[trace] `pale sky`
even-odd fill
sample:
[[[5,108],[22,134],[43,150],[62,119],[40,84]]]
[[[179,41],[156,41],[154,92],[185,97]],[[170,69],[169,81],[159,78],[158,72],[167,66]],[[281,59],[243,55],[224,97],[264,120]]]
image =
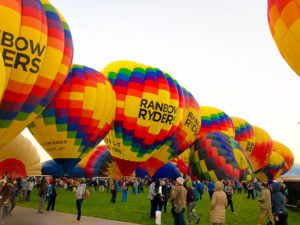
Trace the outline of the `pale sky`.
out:
[[[200,105],[216,107],[223,110],[230,116],[241,117],[250,123],[266,130],[272,138],[288,146],[294,153],[296,162],[300,163],[300,126],[296,123],[300,121],[300,78],[290,68],[279,53],[270,33],[267,20],[267,0],[185,0],[62,0],[52,0],[53,5],[57,7],[69,23],[73,37],[75,53],[73,63],[81,64],[100,70],[113,61],[126,59],[157,67],[169,73],[191,92],[195,97]],[[47,159],[46,155],[40,150],[43,161]],[[24,135],[30,136],[27,130]]]

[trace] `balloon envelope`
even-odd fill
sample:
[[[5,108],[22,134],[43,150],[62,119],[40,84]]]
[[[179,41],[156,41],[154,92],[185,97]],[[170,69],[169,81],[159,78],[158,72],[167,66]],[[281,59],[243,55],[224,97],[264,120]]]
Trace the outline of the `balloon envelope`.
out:
[[[155,173],[153,177],[157,179],[167,178],[169,179],[176,180],[176,178],[181,177],[181,175],[177,167],[172,163],[167,163],[166,165],[161,168]]]
[[[64,176],[64,172],[62,167],[57,164],[54,160],[49,160],[42,163],[42,175],[50,175],[54,178],[59,178]]]
[[[133,62],[127,61],[118,61],[110,64],[104,68],[103,72],[109,79],[113,85],[116,92],[117,101],[116,118],[113,127],[105,139],[105,141],[109,148],[112,156],[123,174],[128,176],[142,163],[152,156],[155,150],[161,146],[174,135],[174,133],[177,128],[182,117],[184,100],[182,89],[178,83],[169,74],[165,73],[159,69]]]
[[[80,160],[84,156],[100,142],[110,130],[115,113],[115,94],[109,81],[104,75],[90,68],[79,65],[73,65],[67,78],[58,93],[53,100],[39,116],[28,127],[33,135],[55,161],[64,169],[65,173],[69,173],[71,170]]]
[[[0,37],[1,41],[0,49],[4,60],[7,79],[7,85],[0,104],[0,147],[4,146],[20,133],[23,129],[39,115],[44,108],[52,99],[65,79],[72,61],[73,51],[72,39],[67,25],[60,14],[48,1],[26,0],[12,1],[0,0],[0,27],[1,33]]]
[[[1,178],[6,171],[11,177],[25,177],[31,175],[41,175],[41,171],[42,167],[41,166],[40,157],[35,146],[28,139],[21,135],[18,135],[15,139],[7,145],[0,149],[0,176]]]

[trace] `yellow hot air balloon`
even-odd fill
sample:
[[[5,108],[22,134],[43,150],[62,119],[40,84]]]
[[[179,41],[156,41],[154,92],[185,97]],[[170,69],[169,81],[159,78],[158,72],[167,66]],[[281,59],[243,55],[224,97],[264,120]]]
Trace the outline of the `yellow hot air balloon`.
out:
[[[0,57],[0,101],[1,103],[2,96],[6,87],[8,79],[6,73],[4,64],[3,59],[4,58]],[[1,51],[0,54],[2,54]]]
[[[42,110],[52,99],[65,79],[70,68],[73,54],[73,48],[71,35],[68,27],[61,15],[47,0],[35,1],[37,0],[0,0],[0,50],[2,53],[7,79],[7,85],[2,98],[0,106],[0,148],[8,143],[15,137],[31,122],[39,115]]]
[[[21,135],[18,135],[15,139],[3,148],[0,149],[0,177],[2,177],[4,173],[8,173],[9,177],[25,177],[31,175],[41,175],[42,166],[40,161],[40,157],[35,146],[28,139]]]
[[[300,76],[300,31],[300,8],[298,0],[268,0],[268,20],[270,29],[274,40],[280,52],[286,61],[295,72]]]
[[[105,139],[105,141],[110,150],[110,152],[120,169],[125,176],[129,176],[139,165],[147,160],[155,151],[159,147],[172,137],[180,122],[183,112],[184,99],[182,89],[178,83],[168,74],[156,68],[138,63],[127,61],[119,61],[110,64],[104,68],[103,72],[109,79],[113,85],[116,92],[117,101],[116,118],[113,127]]]
[[[73,65],[66,80],[53,100],[39,116],[28,127],[34,136],[41,145],[56,162],[64,169],[65,173],[70,174],[73,167],[91,150],[102,140],[109,131],[115,116],[115,106],[116,104],[115,93],[110,82],[103,74],[88,67],[79,65]]]
[[[284,164],[282,168],[275,176],[275,177],[279,177],[281,175],[288,172],[292,167],[294,163],[294,157],[293,153],[288,147],[281,143],[275,140],[273,140],[273,146],[272,151],[273,151],[281,155],[284,159]]]

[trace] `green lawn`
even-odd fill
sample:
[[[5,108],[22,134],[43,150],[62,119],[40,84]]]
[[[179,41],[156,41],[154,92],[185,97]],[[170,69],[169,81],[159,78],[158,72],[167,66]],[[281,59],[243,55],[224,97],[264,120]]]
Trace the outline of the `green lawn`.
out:
[[[121,193],[119,192],[117,196],[117,203],[114,204],[110,203],[110,193],[91,192],[89,199],[84,202],[82,210],[85,216],[97,217],[107,219],[131,222],[139,224],[150,225],[156,224],[149,217],[150,204],[148,198],[147,188],[145,193],[134,196],[131,191],[129,193],[128,202],[124,203],[120,202],[121,198]],[[228,207],[227,211],[226,220],[228,225],[255,225],[257,221],[259,211],[257,200],[247,199],[244,193],[240,195],[236,194],[234,197],[234,206],[237,214],[233,215]],[[55,210],[58,211],[67,213],[76,214],[76,210],[74,193],[66,192],[63,190],[58,190],[58,195]],[[206,192],[203,199],[198,201],[195,208],[201,217],[200,224],[204,224],[206,225],[210,224],[209,213],[209,197]],[[19,206],[34,208],[37,208],[38,204],[38,199],[36,190],[34,190],[30,202],[22,203],[18,203]],[[288,218],[289,225],[298,225],[300,220],[300,213],[289,209],[289,220]],[[167,225],[173,224],[173,220],[169,207],[168,212],[162,214],[162,224]]]

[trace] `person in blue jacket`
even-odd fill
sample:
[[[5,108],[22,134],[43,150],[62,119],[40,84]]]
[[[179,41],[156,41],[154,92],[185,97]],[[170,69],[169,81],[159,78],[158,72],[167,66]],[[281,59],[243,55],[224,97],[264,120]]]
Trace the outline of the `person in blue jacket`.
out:
[[[289,224],[287,222],[288,215],[287,211],[285,207],[285,202],[283,194],[280,191],[280,183],[273,183],[272,186],[273,197],[272,198],[272,210],[275,220],[275,225],[285,225]]]

